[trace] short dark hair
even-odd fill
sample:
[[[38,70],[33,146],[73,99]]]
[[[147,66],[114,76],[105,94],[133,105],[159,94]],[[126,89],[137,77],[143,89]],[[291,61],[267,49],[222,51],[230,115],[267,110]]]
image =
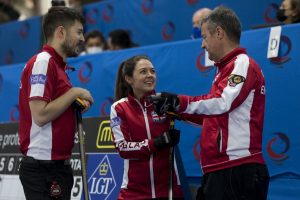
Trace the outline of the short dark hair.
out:
[[[74,9],[63,6],[54,6],[49,9],[47,14],[43,17],[43,24],[42,24],[44,36],[45,36],[46,40],[53,37],[53,34],[55,30],[58,26],[62,26],[66,28],[70,27],[74,24],[76,20],[83,24],[85,22],[84,18],[81,13]]]
[[[116,46],[118,46],[123,49],[132,47],[133,45],[128,31],[120,29],[118,29],[109,33],[109,37],[111,38],[111,43]]]
[[[86,33],[85,36],[85,40],[88,40],[90,38],[94,38],[98,37],[103,41],[105,41],[103,34],[99,31],[97,30],[93,30],[91,31]]]
[[[102,33],[103,32],[101,32],[98,30],[93,30],[91,31],[86,33],[85,35],[85,39],[86,43],[90,38],[100,38],[100,39],[104,45],[104,49],[107,49],[107,46],[106,41]]]
[[[208,26],[208,29],[211,34],[215,32],[217,26],[220,26],[226,33],[229,39],[234,42],[238,44],[240,43],[241,31],[241,25],[240,21],[238,17],[233,10],[230,9],[223,6],[219,6],[214,9],[207,17],[202,20],[201,25],[206,22]]]
[[[132,77],[133,76],[133,72],[138,62],[139,61],[143,59],[147,60],[151,62],[150,58],[148,56],[144,55],[136,55],[138,56],[134,56],[122,62],[119,67],[116,81],[115,86],[115,99],[116,101],[128,96],[128,93],[133,91],[131,86],[126,82],[125,77],[126,76]]]

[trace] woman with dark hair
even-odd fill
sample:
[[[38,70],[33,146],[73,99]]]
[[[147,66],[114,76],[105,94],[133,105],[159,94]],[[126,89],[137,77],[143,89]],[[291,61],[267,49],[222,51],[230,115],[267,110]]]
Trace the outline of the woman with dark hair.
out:
[[[111,107],[111,112],[110,116],[114,142],[117,150],[122,158],[124,158],[124,169],[123,180],[120,193],[118,199],[167,199],[169,187],[169,162],[170,148],[176,145],[179,141],[180,130],[170,129],[170,119],[165,116],[158,116],[154,111],[153,105],[146,100],[149,95],[154,93],[156,82],[156,72],[150,60],[147,56],[135,56],[121,63],[118,71],[115,89],[115,95],[116,101]],[[173,178],[173,199],[183,199],[183,194],[181,190],[176,163],[174,161]]]

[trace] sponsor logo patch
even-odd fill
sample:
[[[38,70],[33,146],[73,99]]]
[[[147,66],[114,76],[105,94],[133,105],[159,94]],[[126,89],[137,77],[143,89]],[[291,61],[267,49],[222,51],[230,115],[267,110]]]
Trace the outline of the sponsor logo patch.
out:
[[[38,84],[45,84],[47,79],[47,77],[45,75],[41,74],[33,74],[35,75],[31,75],[30,78],[31,85]]]
[[[112,119],[111,118],[110,125],[111,123],[111,128],[112,128],[121,124],[121,118],[120,117],[116,117]]]
[[[245,82],[245,78],[244,77],[239,75],[231,74],[228,79],[229,85],[229,86],[234,87],[239,84],[243,82]]]

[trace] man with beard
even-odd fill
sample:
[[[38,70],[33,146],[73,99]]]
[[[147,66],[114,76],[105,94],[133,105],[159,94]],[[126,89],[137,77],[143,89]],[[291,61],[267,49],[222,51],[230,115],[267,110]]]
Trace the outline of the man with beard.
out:
[[[79,46],[84,42],[83,31],[83,27],[84,19],[81,14],[74,10],[63,6],[56,6],[49,9],[48,13],[43,17],[43,30],[47,44],[43,46],[42,51],[30,59],[27,63],[22,73],[19,97],[20,121],[20,147],[21,151],[24,156],[21,162],[19,173],[26,199],[61,199],[65,200],[70,199],[71,191],[73,184],[73,173],[69,161],[74,143],[75,125],[75,114],[74,109],[71,105],[79,97],[85,105],[85,112],[93,102],[93,98],[88,90],[81,88],[72,87],[68,77],[65,71],[68,67],[66,63],[66,58],[77,56],[79,52]]]

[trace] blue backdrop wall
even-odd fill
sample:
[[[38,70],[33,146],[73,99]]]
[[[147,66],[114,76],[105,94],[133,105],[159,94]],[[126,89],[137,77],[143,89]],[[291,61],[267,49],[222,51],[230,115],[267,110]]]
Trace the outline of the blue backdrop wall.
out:
[[[109,32],[115,29],[127,29],[131,34],[133,41],[141,45],[145,45],[171,41],[189,39],[192,32],[192,16],[194,12],[200,8],[207,7],[212,9],[219,5],[223,5],[232,8],[236,12],[243,24],[243,30],[247,30],[256,25],[276,22],[276,12],[282,0],[245,0],[241,2],[234,0],[213,0],[164,0],[160,1],[156,0],[110,0],[88,5],[84,7],[84,12],[86,19],[86,31],[97,29],[101,31],[107,37]]]
[[[0,42],[1,46],[0,51],[0,65],[24,62],[31,57],[33,53],[35,53],[40,49],[41,43],[41,17],[35,17],[30,19],[22,21],[17,21],[0,25]]]
[[[241,45],[247,48],[248,52],[261,66],[265,75],[267,96],[265,122],[263,139],[264,143],[263,150],[272,177],[271,182],[269,199],[299,199],[300,193],[300,163],[299,159],[300,145],[300,125],[299,121],[300,105],[300,94],[298,90],[298,80],[300,73],[299,63],[300,41],[300,25],[283,26],[280,47],[279,56],[274,59],[267,59],[267,52],[269,28],[243,32]],[[90,110],[84,116],[103,116],[109,114],[109,109],[112,102],[116,72],[119,65],[123,60],[138,54],[146,54],[151,58],[158,74],[158,84],[157,91],[165,91],[193,95],[207,93],[210,87],[216,69],[203,67],[204,52],[200,47],[201,39],[175,42],[117,51],[79,57],[68,61],[70,65],[76,68],[76,72],[68,72],[71,79],[75,86],[85,87],[91,91],[96,101]],[[8,65],[0,67],[0,121],[4,122],[18,120],[18,92],[20,75],[25,64]],[[198,160],[199,152],[198,142],[201,129],[177,121],[175,126],[182,130],[180,148],[187,176],[198,177],[202,175]]]
[[[240,18],[243,25],[243,30],[248,30],[253,26],[259,24],[266,24],[276,22],[275,14],[280,4],[281,0],[244,0],[242,4],[234,0],[225,0],[227,1],[217,0],[214,1],[206,0],[120,0],[108,0],[97,3],[88,4],[83,7],[83,12],[86,19],[85,32],[95,29],[101,30],[106,38],[109,32],[115,29],[125,29],[129,31],[132,37],[133,41],[141,46],[166,42],[189,39],[192,32],[192,16],[195,11],[200,8],[205,7],[213,8],[219,5],[224,5],[234,9]],[[41,28],[41,17],[35,17],[27,20],[11,22],[6,24],[0,25],[0,43],[4,48],[0,48],[0,65],[24,62],[33,54],[40,50],[42,33]]]

